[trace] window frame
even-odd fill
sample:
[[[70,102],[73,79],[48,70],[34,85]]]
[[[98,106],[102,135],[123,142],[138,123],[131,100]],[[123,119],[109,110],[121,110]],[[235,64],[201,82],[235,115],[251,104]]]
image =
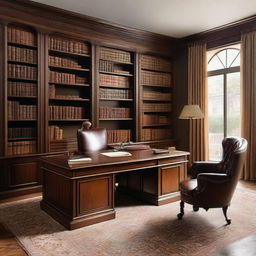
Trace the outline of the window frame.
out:
[[[213,76],[219,75],[223,75],[223,105],[224,107],[223,112],[224,118],[223,116],[224,124],[224,139],[227,135],[227,75],[233,73],[240,72],[240,70],[241,62],[239,66],[231,67],[220,69],[209,71],[207,71],[207,78]],[[217,56],[220,52],[229,50],[230,49],[234,49],[239,50],[239,55],[241,54],[241,52],[239,48],[232,47],[229,47],[222,49],[213,54],[213,55],[209,60],[207,63],[208,66],[210,62],[213,58],[213,57]],[[234,60],[238,57],[240,58],[240,56],[238,56],[237,56]]]

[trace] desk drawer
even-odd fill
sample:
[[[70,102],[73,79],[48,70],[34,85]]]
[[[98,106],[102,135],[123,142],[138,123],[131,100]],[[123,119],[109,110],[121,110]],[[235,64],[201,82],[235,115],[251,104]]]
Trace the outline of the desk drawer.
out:
[[[114,171],[118,172],[119,171],[131,171],[145,168],[154,167],[157,165],[157,161],[156,160],[152,160],[152,161],[141,162],[135,163],[129,163],[129,164],[127,163],[123,165],[121,165],[114,167]]]
[[[162,159],[158,160],[158,164],[167,164],[171,163],[169,164],[184,162],[182,161],[187,161],[187,157],[185,156],[180,156],[182,157],[178,157],[166,159]]]

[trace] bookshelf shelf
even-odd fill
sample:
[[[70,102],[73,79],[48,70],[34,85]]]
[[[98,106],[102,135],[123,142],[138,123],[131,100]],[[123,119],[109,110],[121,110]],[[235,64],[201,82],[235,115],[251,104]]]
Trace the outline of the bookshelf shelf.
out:
[[[8,138],[8,141],[13,141],[28,140],[36,140],[36,137],[18,137],[20,138],[16,137],[18,138]]]
[[[29,66],[33,66],[37,67],[37,63],[28,62],[22,61],[12,60],[8,60],[8,63],[17,64],[25,65]]]
[[[54,66],[50,65],[49,67],[52,69],[58,69],[72,71],[88,72],[90,72],[90,69],[79,68],[73,67],[68,67],[58,66]]]
[[[154,70],[153,68],[149,69],[151,68],[142,68],[142,70],[155,72],[158,73],[168,73],[166,74],[170,73],[170,71],[166,71]]]
[[[26,78],[14,77],[10,77],[9,75],[8,80],[13,81],[24,81],[33,82],[37,82],[37,79],[30,79]]]
[[[64,99],[60,98],[49,98],[50,101],[60,101],[75,102],[88,102],[91,100],[89,99],[66,99],[62,98]]]
[[[145,87],[149,87],[160,88],[158,89],[162,88],[160,89],[165,88],[171,89],[170,88],[172,87],[170,85],[166,86],[167,85],[158,85],[150,84],[152,85],[147,84],[143,84],[141,85]]]
[[[101,118],[98,120],[103,121],[126,121],[133,120],[133,118]]]
[[[100,60],[107,61],[115,63],[122,65],[127,65],[132,66],[135,65],[131,62],[125,62],[114,60],[105,59],[101,58]]]
[[[37,119],[18,119],[16,120],[12,119],[14,120],[10,119],[9,118],[8,122],[37,122]]]
[[[121,76],[129,77],[133,77],[133,75],[131,74],[126,73],[128,74],[125,73],[113,72],[104,71],[100,71],[101,74],[107,74]]]
[[[167,126],[171,126],[171,124],[150,124],[148,125],[142,125],[144,129],[144,127],[158,127]]]
[[[37,46],[30,45],[24,44],[13,42],[8,41],[8,45],[20,47],[24,48],[28,48],[32,49],[37,50]]]
[[[52,84],[62,86],[78,87],[90,87],[90,84],[83,84],[73,83],[75,84],[71,83],[63,83],[53,82],[49,82],[49,84]]]
[[[89,119],[50,119],[49,122],[83,122]]]
[[[120,89],[133,90],[131,88],[123,87],[119,87],[108,85],[101,85],[98,87],[103,88],[109,88],[116,89]]]
[[[170,110],[166,109],[167,110],[156,110],[152,109],[154,110],[143,110],[143,113],[171,113]]]
[[[8,95],[8,99],[37,99],[37,96],[20,96],[12,95]]]
[[[151,99],[143,98],[143,101],[148,102],[146,101],[151,102],[170,102],[170,98],[169,100],[167,99]]]
[[[100,98],[100,100],[105,101],[135,101],[133,99],[129,99],[115,98],[110,99],[108,98]]]
[[[90,55],[88,54],[75,53],[71,52],[64,51],[58,50],[49,49],[49,52],[52,53],[63,54],[69,56],[79,57],[90,58]]]

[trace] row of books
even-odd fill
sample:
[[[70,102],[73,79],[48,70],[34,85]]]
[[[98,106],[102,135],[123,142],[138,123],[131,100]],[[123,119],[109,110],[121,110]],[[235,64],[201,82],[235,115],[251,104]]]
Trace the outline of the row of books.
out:
[[[71,100],[78,100],[83,99],[77,95],[60,95],[56,94],[56,88],[54,84],[50,84],[49,87],[49,98],[52,99],[56,99]]]
[[[100,60],[99,65],[99,71],[102,72],[114,72],[122,74],[130,74],[130,71],[124,69],[124,66],[119,64],[114,63],[110,61],[104,60]]]
[[[114,107],[110,107],[104,106],[99,108],[99,118],[103,118],[101,119],[108,118],[130,118],[131,114],[131,112],[130,108],[124,108]]]
[[[32,46],[35,46],[37,43],[37,38],[35,33],[34,35],[34,33],[21,28],[13,27],[9,26],[7,30],[7,34],[8,42]]]
[[[108,143],[112,143],[125,142],[129,142],[131,139],[131,130],[107,130],[107,137]]]
[[[69,139],[56,140],[50,141],[50,152],[54,152],[67,151],[72,152],[77,150],[77,139],[75,138],[67,138]]]
[[[33,64],[36,64],[37,62],[37,54],[36,50],[31,49],[23,48],[18,47],[9,45],[8,48],[8,60],[10,61],[25,62]]]
[[[117,76],[114,75],[100,74],[100,86],[109,86],[119,88],[130,88],[130,82],[129,77]]]
[[[28,138],[35,137],[36,135],[36,128],[32,127],[16,127],[12,128],[8,128],[8,137],[9,139],[18,138]]]
[[[37,84],[34,83],[22,82],[8,81],[8,96],[37,96]]]
[[[155,86],[170,87],[171,85],[171,74],[163,73],[157,73],[149,71],[142,71],[141,74],[142,74],[141,79],[141,83],[142,85]]]
[[[26,154],[35,153],[37,151],[36,148],[36,141],[19,141],[15,142],[8,142],[8,149],[7,154],[10,155]]]
[[[54,37],[50,37],[49,40],[49,48],[52,50],[62,51],[70,53],[86,54],[87,56],[89,53],[89,45],[83,42],[67,39]]]
[[[68,57],[64,57],[52,56],[50,54],[49,59],[49,65],[52,66],[64,67],[77,68],[82,68],[82,67],[78,62],[76,59]]]
[[[100,50],[100,59],[114,61],[126,63],[131,63],[131,53],[125,51],[101,47]]]
[[[27,79],[33,80],[37,80],[37,68],[29,66],[14,64],[8,64],[8,77],[10,78]]]
[[[131,91],[126,89],[114,89],[104,88],[100,88],[99,94],[100,98],[113,99],[127,99],[132,98]]]
[[[160,71],[167,72],[171,72],[171,62],[167,60],[157,57],[146,55],[141,55],[140,61],[141,67],[142,69],[146,69]]]
[[[143,125],[155,125],[160,124],[158,125],[170,124],[171,121],[169,116],[165,115],[151,114],[146,114],[142,116],[142,121]]]
[[[67,106],[49,106],[49,119],[52,120],[68,120],[83,119],[84,115],[84,111],[83,107]]]
[[[8,101],[8,120],[35,120],[37,117],[37,106],[35,105],[21,105],[19,101]]]
[[[81,77],[75,74],[59,72],[54,71],[50,71],[50,82],[55,83],[72,84],[85,84],[87,82],[87,78],[85,77]]]
[[[154,104],[144,103],[143,106],[143,111],[146,112],[171,112],[172,108],[171,104],[167,103],[160,103]]]
[[[171,93],[160,92],[156,91],[147,90],[143,90],[143,99],[148,100],[169,100],[170,102],[171,98]]]
[[[63,129],[59,128],[61,127],[51,125],[51,126],[48,127],[49,135],[49,139],[50,141],[57,140],[62,140],[63,138]]]
[[[141,130],[141,140],[144,141],[148,141],[157,140],[166,139],[170,138],[171,134],[171,130],[169,129],[164,129],[154,128],[156,129],[150,128],[146,128]]]

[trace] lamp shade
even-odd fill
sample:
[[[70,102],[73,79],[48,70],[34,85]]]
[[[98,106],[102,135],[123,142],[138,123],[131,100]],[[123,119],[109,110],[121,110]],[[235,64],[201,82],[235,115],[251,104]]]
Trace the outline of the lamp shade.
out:
[[[183,108],[179,117],[179,119],[200,119],[204,117],[204,116],[199,106],[200,105],[185,105]]]

